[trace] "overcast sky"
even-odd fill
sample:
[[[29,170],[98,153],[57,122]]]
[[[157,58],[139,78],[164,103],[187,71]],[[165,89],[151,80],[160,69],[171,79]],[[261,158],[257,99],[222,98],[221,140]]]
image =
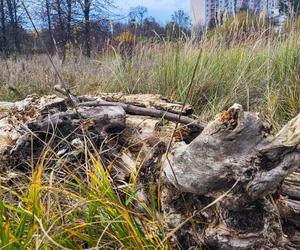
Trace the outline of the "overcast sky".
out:
[[[140,5],[144,6],[148,8],[148,15],[151,16],[155,17],[159,22],[164,23],[169,20],[173,12],[177,10],[182,9],[188,13],[189,15],[189,0],[115,0],[116,5],[120,7],[120,10],[121,14],[127,14],[129,11],[130,7],[134,7]]]

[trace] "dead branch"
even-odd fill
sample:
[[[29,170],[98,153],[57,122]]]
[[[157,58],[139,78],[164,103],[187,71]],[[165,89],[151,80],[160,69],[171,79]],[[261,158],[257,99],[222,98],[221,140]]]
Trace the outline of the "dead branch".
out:
[[[198,121],[188,117],[182,116],[180,118],[180,115],[165,111],[152,108],[145,108],[128,104],[116,102],[98,101],[90,101],[88,102],[80,103],[79,106],[83,107],[87,107],[108,106],[118,106],[123,108],[128,114],[135,115],[149,116],[153,117],[160,118],[174,122],[178,122],[185,125],[190,125],[196,127],[201,131],[204,129],[204,124]]]
[[[167,110],[163,110],[155,108],[150,108],[142,107],[139,105],[134,105],[129,103],[125,103],[117,101],[113,101],[95,100],[78,103],[81,98],[86,100],[90,98],[82,98],[78,97],[73,94],[69,94],[72,98],[75,103],[82,107],[117,106],[122,107],[126,113],[133,115],[151,116],[152,117],[160,118],[174,122],[177,122],[185,125],[189,125],[198,128],[200,132],[204,129],[205,124],[193,119],[188,117],[184,115],[193,112],[191,107],[189,104],[185,109],[182,117],[179,112],[171,108],[172,112],[170,112]],[[55,85],[55,90],[64,95],[69,96],[65,89],[59,85]],[[175,105],[177,109],[180,110],[181,104],[173,104],[173,108]],[[110,96],[109,97],[110,99],[114,99]],[[123,98],[120,95],[119,99]],[[156,107],[160,107],[157,104]],[[159,108],[165,108],[164,106]],[[94,99],[96,98],[91,98]]]

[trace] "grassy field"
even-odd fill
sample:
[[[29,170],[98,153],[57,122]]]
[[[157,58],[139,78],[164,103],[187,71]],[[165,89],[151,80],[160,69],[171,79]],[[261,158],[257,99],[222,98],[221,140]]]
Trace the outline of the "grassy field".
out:
[[[200,42],[189,41],[145,43],[137,45],[131,62],[122,60],[120,56],[113,48],[109,48],[105,54],[96,56],[90,60],[77,53],[69,54],[64,64],[55,56],[54,60],[66,83],[73,87],[72,91],[82,94],[96,94],[100,92],[157,93],[180,101],[184,100],[200,49],[202,53],[189,100],[201,120],[209,120],[216,114],[236,102],[242,104],[245,110],[260,112],[264,118],[272,124],[276,130],[300,111],[300,35],[292,31],[287,34],[268,34],[267,30],[254,34],[247,38],[236,37],[228,42],[226,37],[217,35]],[[169,249],[169,236],[165,231],[156,206],[148,207],[141,204],[147,212],[148,216],[138,213],[134,208],[133,203],[136,193],[135,184],[136,176],[132,176],[131,183],[117,192],[110,179],[108,172],[92,156],[87,155],[87,166],[91,169],[86,183],[74,177],[75,181],[53,182],[51,175],[45,178],[41,173],[47,165],[47,147],[38,164],[32,172],[31,177],[22,177],[23,185],[13,188],[2,186],[0,196],[13,197],[13,202],[0,201],[0,235],[1,249],[115,249],[116,247],[124,249]],[[58,82],[46,55],[34,56],[12,58],[0,61],[0,99],[9,101],[21,99],[34,92],[40,95],[54,93],[53,86]],[[120,191],[126,197],[125,201],[119,197]]]
[[[229,44],[224,38],[217,36],[199,43],[190,41],[146,43],[137,45],[131,63],[123,63],[121,58],[113,48],[109,48],[106,54],[97,56],[91,60],[79,55],[70,54],[67,60],[63,65],[55,56],[54,60],[66,83],[73,87],[75,92],[85,94],[95,94],[99,92],[150,93],[158,93],[182,101],[184,97],[200,48],[202,48],[203,52],[194,82],[192,94],[189,98],[189,102],[195,107],[196,113],[202,119],[206,120],[235,102],[241,103],[246,110],[256,111],[260,112],[277,128],[299,112],[300,76],[300,38],[297,33],[265,35],[266,32],[259,32],[244,40],[235,39]],[[31,93],[44,94],[53,93],[53,86],[58,81],[45,54],[27,57],[20,57],[0,62],[1,67],[0,74],[0,99],[5,100],[14,100],[22,98]]]

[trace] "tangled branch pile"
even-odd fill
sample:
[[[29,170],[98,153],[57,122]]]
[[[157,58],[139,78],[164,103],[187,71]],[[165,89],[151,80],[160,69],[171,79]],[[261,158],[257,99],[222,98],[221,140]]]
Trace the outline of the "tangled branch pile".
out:
[[[84,179],[89,175],[88,159],[92,155],[105,166],[111,177],[111,181],[118,186],[128,182],[134,172],[138,189],[136,207],[144,213],[148,213],[137,202],[150,203],[149,190],[149,183],[155,184],[158,201],[161,205],[160,216],[168,232],[166,239],[176,248],[179,246],[185,249],[198,246],[207,246],[218,249],[299,249],[300,243],[300,180],[299,176],[300,154],[300,115],[292,120],[276,135],[272,135],[270,126],[261,121],[258,114],[243,111],[242,107],[236,104],[216,117],[213,121],[206,125],[189,117],[192,113],[192,106],[185,107],[156,95],[140,95],[102,94],[96,97],[85,96],[77,97],[77,110],[71,109],[68,100],[54,96],[39,97],[31,96],[22,101],[14,103],[1,103],[0,137],[1,173],[2,182],[8,186],[12,178],[30,172],[41,160],[41,156],[46,149],[52,153],[46,159],[48,168],[44,169],[45,174],[53,172],[65,179],[79,178]],[[170,139],[172,143],[172,151],[166,153]],[[180,125],[172,138],[173,132],[177,121]]]

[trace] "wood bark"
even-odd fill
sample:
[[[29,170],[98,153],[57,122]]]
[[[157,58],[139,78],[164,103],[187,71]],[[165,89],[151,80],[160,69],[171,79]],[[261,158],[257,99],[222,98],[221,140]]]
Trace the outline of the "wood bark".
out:
[[[183,216],[182,209],[178,210],[174,205],[174,200],[169,198],[171,192],[180,192],[189,196],[195,196],[202,197],[197,205],[201,209],[192,211],[197,214],[199,219],[205,215],[207,220],[213,222],[211,226],[191,234],[195,244],[197,238],[203,233],[201,237],[208,246],[219,249],[298,249],[299,245],[294,244],[283,232],[287,229],[281,218],[291,219],[295,226],[299,225],[297,219],[294,215],[299,213],[299,202],[285,199],[282,195],[287,194],[295,197],[299,195],[296,185],[289,186],[291,182],[290,176],[282,187],[285,193],[281,193],[281,184],[287,176],[298,169],[300,165],[300,115],[291,121],[275,136],[267,136],[269,127],[264,124],[256,114],[243,111],[241,105],[235,105],[227,111],[221,114],[213,121],[206,126],[201,134],[191,144],[182,146],[174,149],[164,162],[165,181],[173,186],[163,192],[169,193],[162,202],[165,208],[165,214],[170,217],[170,206],[173,207],[170,218]],[[211,201],[220,199],[217,206],[217,211],[206,209],[205,213],[201,210],[205,205],[207,199]],[[183,198],[178,196],[177,203]],[[226,194],[229,189],[230,193]]]
[[[51,8],[49,0],[45,0],[46,14],[47,18],[47,22],[48,28],[50,39],[50,43],[51,51],[55,45],[55,40],[53,34],[51,18]]]
[[[84,0],[83,8],[84,20],[84,24],[85,38],[85,42],[86,56],[89,57],[91,56],[91,42],[90,25],[90,14],[91,0]]]
[[[1,49],[5,57],[6,56],[8,55],[8,46],[7,39],[6,24],[6,20],[4,4],[4,0],[0,0],[0,4],[1,22]]]

